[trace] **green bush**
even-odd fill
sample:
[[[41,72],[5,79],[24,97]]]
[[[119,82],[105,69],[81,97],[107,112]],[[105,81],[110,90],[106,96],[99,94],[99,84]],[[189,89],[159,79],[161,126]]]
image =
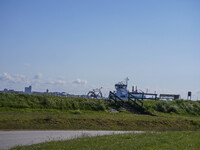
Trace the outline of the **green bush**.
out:
[[[162,112],[165,112],[163,113],[167,112],[168,105],[169,104],[164,101],[161,101],[157,103],[156,106],[155,108],[154,106],[155,110]]]
[[[179,109],[177,105],[170,105],[167,109],[167,113],[173,113],[171,112],[179,114]]]

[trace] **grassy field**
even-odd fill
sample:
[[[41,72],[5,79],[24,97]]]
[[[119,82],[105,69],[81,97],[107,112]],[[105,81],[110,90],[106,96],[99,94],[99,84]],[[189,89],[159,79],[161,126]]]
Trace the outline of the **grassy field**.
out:
[[[200,114],[200,101],[181,100],[166,101],[160,100],[155,101],[155,100],[144,101],[144,107],[146,110],[147,111],[153,114],[157,114],[162,113],[170,114],[187,115],[199,116]]]
[[[37,150],[35,149],[50,150],[58,149],[67,150],[80,150],[78,149],[85,150],[119,150],[149,150],[156,149],[185,150],[185,149],[192,150],[196,150],[200,149],[200,132],[184,131],[169,131],[167,132],[153,133],[131,134],[114,135],[110,135],[99,137],[88,137],[76,139],[65,141],[56,141],[38,144],[33,145],[29,146],[21,146],[13,148],[11,149],[14,150]]]
[[[21,109],[25,108],[36,109],[47,109],[66,110],[64,111],[71,110],[86,110],[103,111],[106,109],[106,105],[108,108],[108,104],[107,101],[103,100],[95,100],[83,98],[77,98],[63,97],[47,95],[36,95],[20,94],[0,93],[0,107],[13,108],[17,108]]]
[[[106,100],[100,100],[81,98],[76,98],[64,97],[45,95],[34,95],[20,94],[0,93],[0,108],[5,108],[10,109],[14,108],[23,109],[51,109],[64,111],[77,110],[86,111],[84,110],[97,111],[104,111],[112,109],[115,109],[119,111],[123,111],[123,108],[115,103],[114,101]],[[170,101],[154,100],[151,100],[147,101],[143,101],[144,105],[144,108],[147,113],[155,114],[164,113],[169,114],[188,115],[199,116],[200,114],[200,101],[194,101],[178,100]],[[125,104],[126,103],[133,106],[134,107],[133,103],[130,101],[125,101]]]
[[[57,112],[53,112],[42,110],[33,110],[36,112],[26,112],[26,110],[20,112],[18,111],[7,111],[3,110],[5,111],[0,111],[0,130],[19,130],[38,129],[42,129],[46,130],[51,129],[61,129],[72,130],[70,129],[77,130],[81,129],[94,130],[153,130],[157,131],[166,130],[200,130],[200,117],[196,116],[166,116],[165,114],[162,116],[157,116],[141,115],[133,114],[126,112],[116,113],[104,112],[84,111]]]
[[[115,135],[91,138],[89,137],[86,138],[73,140],[52,142],[22,147],[17,147],[14,149],[88,149],[157,149],[200,149],[200,101],[192,101],[176,100],[168,102],[159,100],[155,101],[144,101],[144,110],[142,111],[134,106],[133,102],[129,101],[124,102],[136,110],[137,114],[133,114],[114,102],[109,100],[98,100],[82,98],[70,98],[46,95],[42,96],[36,95],[16,94],[0,93],[0,130],[61,130],[59,129],[68,130],[124,130],[134,130],[157,131],[165,131],[160,133],[133,134]]]
[[[70,98],[44,95],[46,96],[19,94],[0,93],[0,130],[17,130],[40,129],[65,129],[70,130],[72,129],[77,130],[81,129],[94,130],[153,130],[157,131],[168,130],[200,130],[200,102],[177,100],[169,102],[163,101],[144,101],[144,107],[146,112],[156,115],[133,114],[127,111],[123,108],[112,101],[106,100],[97,100],[81,98]],[[130,105],[134,105],[130,102],[125,102]],[[112,110],[117,110],[117,113],[112,112]]]

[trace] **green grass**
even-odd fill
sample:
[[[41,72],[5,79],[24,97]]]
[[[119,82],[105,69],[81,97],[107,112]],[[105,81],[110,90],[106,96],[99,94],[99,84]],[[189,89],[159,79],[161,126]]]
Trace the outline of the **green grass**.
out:
[[[117,105],[114,101],[106,100],[100,100],[81,98],[76,98],[64,97],[45,95],[34,95],[20,94],[0,93],[0,108],[13,109],[13,108],[22,109],[27,109],[25,110],[32,109],[43,109],[47,110],[48,109],[61,111],[78,110],[84,111],[88,110],[93,111],[105,111],[113,108],[118,110],[119,111],[124,111],[121,106]],[[169,114],[188,115],[199,116],[200,114],[200,101],[194,101],[178,100],[170,101],[154,100],[150,100],[148,101],[143,101],[144,105],[145,113],[155,114],[164,113]],[[132,101],[125,101],[125,102],[134,107],[134,105]],[[137,107],[134,108],[137,109]]]
[[[78,110],[76,109],[85,110],[103,111],[106,109],[107,101],[103,100],[95,100],[83,98],[76,98],[64,97],[45,95],[34,95],[20,94],[0,93],[0,107],[13,108],[17,108],[21,109],[25,108],[36,109],[48,109],[67,110]]]
[[[157,114],[161,113],[172,114],[191,115],[198,116],[200,115],[200,101],[195,101],[183,100],[179,100],[167,101],[161,100],[157,101],[153,100],[148,100],[150,101],[144,101],[144,106],[145,110],[153,114]]]
[[[53,96],[44,95],[44,96],[37,95],[15,94],[4,93],[0,93],[0,130],[13,130],[36,129],[72,129],[77,130],[81,129],[96,130],[154,130],[158,131],[165,130],[200,130],[200,119],[199,115],[200,111],[200,102],[177,100],[169,102],[165,101],[144,101],[144,106],[146,113],[154,114],[157,116],[145,115],[140,115],[132,114],[124,109],[120,106],[114,103],[114,101],[104,100],[98,100],[82,98],[72,98]],[[118,110],[118,113],[111,113],[107,110],[114,109]],[[126,102],[133,106],[133,102]]]
[[[41,113],[38,109],[36,112],[28,112],[6,111],[0,111],[0,130],[23,130],[34,129],[32,130],[41,129],[47,130],[50,129],[61,129],[72,130],[70,129],[77,130],[81,129],[96,130],[153,130],[157,131],[168,130],[200,130],[200,118],[195,116],[160,116],[138,115],[125,112],[117,113],[112,113],[100,111],[99,112],[95,111],[84,111],[76,110],[78,111],[60,112],[53,112],[41,110]]]
[[[14,150],[40,150],[38,149],[47,150],[61,149],[64,150],[152,150],[159,149],[166,150],[164,149],[177,150],[186,150],[184,149],[192,150],[196,150],[200,149],[200,132],[182,131],[175,131],[171,132],[167,131],[169,132],[151,133],[131,134],[111,135],[95,137],[88,137],[76,139],[65,141],[56,141],[38,144],[33,145],[29,146],[19,146],[11,149]]]
[[[46,96],[19,94],[0,93],[0,130],[52,130],[50,129],[59,130],[61,129],[66,130],[78,130],[82,129],[93,130],[135,130],[158,131],[175,131],[173,132],[165,132],[150,134],[151,133],[143,134],[138,134],[116,135],[92,138],[88,138],[66,141],[53,142],[26,147],[18,147],[15,149],[22,149],[26,148],[35,149],[62,149],[66,148],[71,149],[200,149],[199,144],[200,138],[200,102],[179,100],[169,101],[144,101],[144,113],[154,115],[147,115],[141,114],[139,115],[128,112],[123,108],[112,101],[106,100],[98,100],[82,98],[70,98],[44,95]],[[130,100],[124,102],[136,108]],[[118,110],[118,113],[113,113],[108,110],[113,109]]]

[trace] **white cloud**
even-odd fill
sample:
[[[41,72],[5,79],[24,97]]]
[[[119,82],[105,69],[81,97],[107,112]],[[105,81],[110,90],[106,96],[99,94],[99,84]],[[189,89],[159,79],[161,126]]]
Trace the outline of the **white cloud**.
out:
[[[68,83],[66,81],[62,80],[58,80],[54,83],[59,84],[66,85]]]
[[[2,73],[4,74],[0,74],[0,81],[14,81],[13,77],[7,73]]]
[[[71,83],[81,85],[86,85],[87,84],[87,80],[82,80],[78,78],[78,79],[75,80]]]
[[[14,84],[28,84],[41,86],[48,85],[60,85],[62,86],[67,84],[67,81],[59,79],[56,80],[52,79],[48,79],[42,78],[42,74],[40,73],[36,74],[33,78],[29,78],[24,75],[20,74],[16,74],[12,75],[8,73],[2,73],[4,74],[0,74],[0,81],[5,83]]]
[[[63,80],[58,79],[60,80],[47,79],[49,80],[46,80],[42,83],[49,85],[63,85],[61,86],[66,85],[67,85],[67,81]]]
[[[86,93],[93,88],[87,86],[90,86],[88,85],[87,84],[87,80],[84,80],[79,78],[73,81],[68,81],[63,78],[58,78],[54,79],[50,78],[46,78],[40,73],[37,74],[32,77],[30,77],[20,74],[15,74],[4,73],[0,74],[0,89],[8,88],[10,89],[11,88],[17,90],[24,90],[24,87],[31,85],[33,87],[33,91],[44,91],[47,89],[49,89],[51,91],[63,91],[74,94],[81,94]],[[84,85],[84,89],[83,87]]]
[[[0,81],[4,82],[15,83],[27,83],[28,81],[28,80],[24,75],[18,74],[11,75],[7,73],[2,73],[4,74],[0,74]]]
[[[24,82],[25,83],[29,83],[29,82],[26,76],[19,74],[15,75],[13,75],[13,77],[15,81],[15,82],[20,83]]]

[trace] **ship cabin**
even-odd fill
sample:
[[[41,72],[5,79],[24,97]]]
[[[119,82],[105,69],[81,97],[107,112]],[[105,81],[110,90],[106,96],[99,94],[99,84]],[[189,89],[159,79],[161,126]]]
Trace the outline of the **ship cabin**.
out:
[[[117,83],[119,84],[115,84],[116,94],[119,98],[124,100],[128,100],[128,94],[127,85],[122,83]]]

